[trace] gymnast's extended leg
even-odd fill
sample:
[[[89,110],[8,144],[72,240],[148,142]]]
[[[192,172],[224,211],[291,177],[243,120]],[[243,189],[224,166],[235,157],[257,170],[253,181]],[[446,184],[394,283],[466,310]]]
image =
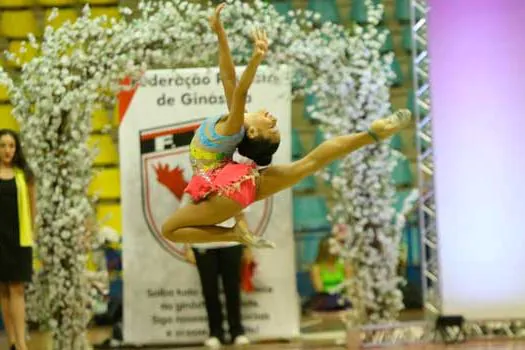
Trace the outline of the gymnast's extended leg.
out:
[[[257,200],[262,200],[276,193],[293,186],[306,177],[313,174],[338,159],[343,157],[352,152],[369,144],[376,142],[376,139],[384,139],[392,135],[408,125],[411,115],[408,110],[400,110],[390,117],[378,120],[372,123],[370,128],[370,132],[364,132],[353,134],[334,137],[322,143],[303,158],[289,164],[279,165],[273,165],[262,171],[259,178]]]

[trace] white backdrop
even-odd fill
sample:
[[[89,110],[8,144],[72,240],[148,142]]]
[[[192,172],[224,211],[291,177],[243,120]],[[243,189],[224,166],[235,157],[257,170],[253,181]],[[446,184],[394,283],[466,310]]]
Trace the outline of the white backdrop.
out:
[[[120,145],[123,233],[124,313],[124,339],[130,343],[186,343],[204,340],[207,336],[206,316],[196,268],[184,260],[184,245],[170,244],[161,237],[159,229],[164,219],[178,207],[183,188],[191,175],[188,156],[188,146],[195,129],[203,118],[225,113],[227,109],[217,69],[204,69],[159,70],[146,72],[148,83],[140,86],[134,93],[128,107],[121,108]],[[252,229],[276,242],[277,250],[258,250],[254,252],[258,267],[255,279],[257,291],[243,296],[243,317],[248,337],[255,339],[298,336],[299,332],[299,314],[296,288],[292,218],[291,190],[277,194],[273,199],[254,204],[247,215]],[[291,83],[286,69],[277,73],[261,68],[250,91],[247,108],[252,111],[265,107],[278,118],[278,124],[283,135],[281,145],[274,159],[278,162],[288,162],[291,158]]]
[[[442,314],[462,315],[469,320],[525,319],[525,278],[522,272],[525,265],[525,232],[524,228],[525,204],[525,139],[523,135],[525,119],[522,113],[525,91],[523,80],[525,73],[525,38],[522,26],[525,15],[525,1],[508,1],[504,7],[500,2],[477,2],[475,11],[468,2],[429,0],[428,36],[429,54],[432,60],[430,76],[432,135],[439,269],[440,305]]]

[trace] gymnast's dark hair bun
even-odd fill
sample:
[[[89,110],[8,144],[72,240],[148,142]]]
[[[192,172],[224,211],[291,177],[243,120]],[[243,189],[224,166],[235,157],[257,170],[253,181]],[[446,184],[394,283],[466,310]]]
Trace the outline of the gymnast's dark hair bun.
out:
[[[255,162],[259,166],[266,166],[270,165],[272,161],[273,155],[279,148],[280,142],[273,142],[265,138],[258,137],[256,138],[249,138],[246,133],[237,148],[239,154],[250,159]]]

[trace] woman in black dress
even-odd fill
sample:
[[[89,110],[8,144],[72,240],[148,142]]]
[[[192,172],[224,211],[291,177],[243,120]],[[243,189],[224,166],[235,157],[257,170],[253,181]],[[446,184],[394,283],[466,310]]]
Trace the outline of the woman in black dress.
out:
[[[32,230],[35,212],[34,177],[25,160],[20,144],[19,137],[14,131],[7,129],[0,129],[0,298],[4,323],[11,349],[26,350],[27,346],[25,340],[25,312],[24,283],[32,281],[32,247],[33,243]]]

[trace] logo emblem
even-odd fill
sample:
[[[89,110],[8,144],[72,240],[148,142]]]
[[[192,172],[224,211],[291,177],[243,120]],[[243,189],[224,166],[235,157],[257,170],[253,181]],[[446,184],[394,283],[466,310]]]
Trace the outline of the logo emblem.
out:
[[[180,243],[174,243],[167,240],[161,234],[162,223],[181,205],[184,190],[193,175],[189,157],[189,145],[197,128],[202,120],[161,127],[160,128],[150,129],[140,131],[141,158],[142,199],[144,215],[151,234],[164,249],[178,259],[185,260],[187,245]],[[257,235],[262,235],[266,230],[272,211],[272,198],[251,204],[245,215],[252,232]]]

